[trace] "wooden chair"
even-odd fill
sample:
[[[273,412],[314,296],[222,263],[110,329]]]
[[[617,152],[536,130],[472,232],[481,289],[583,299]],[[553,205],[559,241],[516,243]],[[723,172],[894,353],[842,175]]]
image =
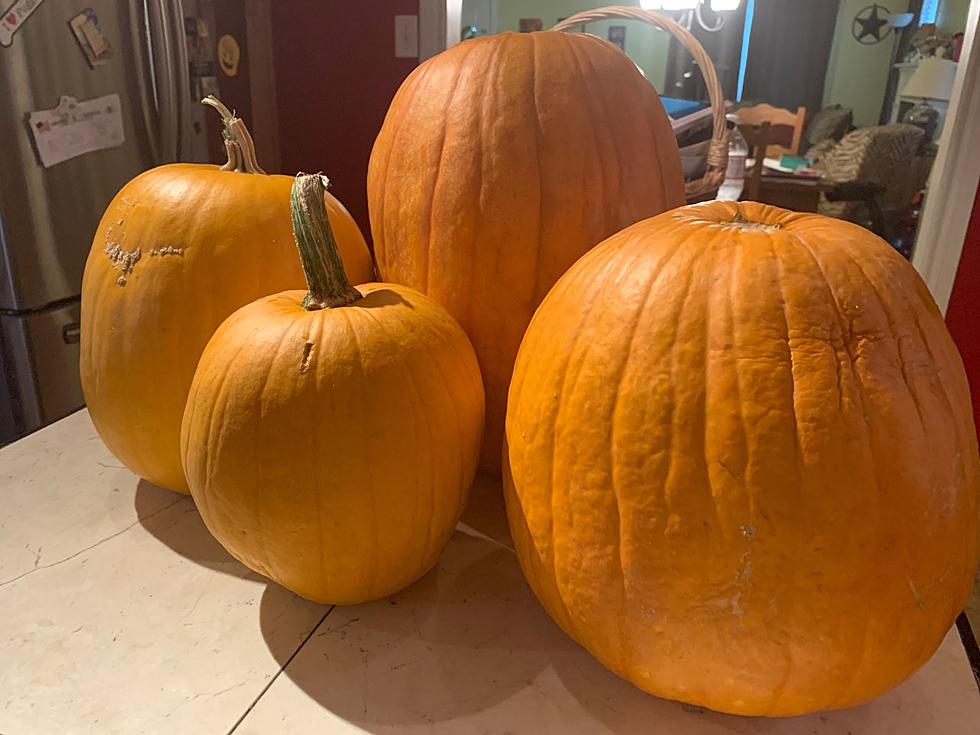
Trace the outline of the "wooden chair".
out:
[[[782,126],[791,128],[791,142],[789,148],[776,144],[768,145],[768,152],[771,157],[785,153],[792,155],[798,154],[803,131],[806,112],[806,107],[800,107],[794,112],[763,103],[757,105],[738,109],[733,112],[740,124],[753,125],[760,125],[767,122],[773,127]]]
[[[763,169],[763,160],[766,155],[770,125],[767,121],[759,125],[738,124],[738,128],[749,147],[749,157],[756,159],[751,171],[746,170],[746,178],[742,196],[742,200],[758,201],[761,180]]]

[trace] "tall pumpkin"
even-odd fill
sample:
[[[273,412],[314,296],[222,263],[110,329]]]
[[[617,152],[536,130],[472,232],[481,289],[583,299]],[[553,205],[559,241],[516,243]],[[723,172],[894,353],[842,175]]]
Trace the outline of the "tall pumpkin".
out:
[[[931,656],[968,598],[977,564],[980,464],[965,372],[940,313],[913,267],[885,243],[858,225],[756,204],[711,203],[668,212],[619,232],[583,258],[555,286],[532,319],[517,360],[507,416],[505,491],[511,528],[522,569],[541,602],[564,630],[610,668],[648,692],[726,712],[749,715],[791,715],[859,704],[898,684]]]
[[[184,405],[198,359],[217,326],[235,309],[263,295],[304,285],[303,273],[295,257],[289,210],[291,176],[267,175],[256,164],[251,139],[241,120],[215,101],[223,115],[229,162],[223,167],[199,164],[172,164],[151,169],[126,184],[110,204],[96,232],[84,272],[81,299],[81,378],[84,395],[95,427],[110,450],[132,471],[156,484],[187,494],[188,489],[180,461],[179,436]],[[345,263],[354,282],[372,281],[373,266],[362,234],[341,203],[328,194],[327,204]]]
[[[383,280],[405,284],[433,297],[458,319],[476,348],[487,392],[487,420],[480,468],[499,472],[506,395],[517,350],[534,309],[560,275],[593,245],[627,225],[684,203],[683,179],[675,137],[655,89],[619,49],[593,36],[542,32],[526,34],[505,33],[464,42],[419,65],[397,91],[371,154],[368,177],[370,219],[379,274]]]

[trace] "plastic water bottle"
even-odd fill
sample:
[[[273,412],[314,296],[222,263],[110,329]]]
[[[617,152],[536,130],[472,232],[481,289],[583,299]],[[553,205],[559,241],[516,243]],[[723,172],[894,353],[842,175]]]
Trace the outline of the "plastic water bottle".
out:
[[[725,179],[720,187],[716,199],[722,201],[737,201],[740,197],[744,188],[745,180],[746,159],[748,154],[748,146],[737,125],[729,131],[728,146],[728,160]]]

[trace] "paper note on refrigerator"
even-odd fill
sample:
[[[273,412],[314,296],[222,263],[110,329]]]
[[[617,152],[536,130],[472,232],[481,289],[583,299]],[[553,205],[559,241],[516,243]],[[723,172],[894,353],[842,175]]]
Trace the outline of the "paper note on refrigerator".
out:
[[[47,168],[89,152],[121,146],[125,139],[118,93],[80,102],[69,96],[62,96],[58,106],[52,109],[32,112],[29,116],[29,124],[42,165]]]

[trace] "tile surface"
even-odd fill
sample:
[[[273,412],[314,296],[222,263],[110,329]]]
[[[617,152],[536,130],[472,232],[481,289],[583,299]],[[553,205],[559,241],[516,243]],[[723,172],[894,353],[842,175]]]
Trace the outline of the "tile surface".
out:
[[[4,522],[0,535],[0,551],[6,583],[0,588],[0,731],[6,735],[69,733],[226,733],[325,614],[326,608],[306,602],[265,581],[233,560],[208,534],[190,499],[139,481],[107,453],[83,412],[0,452]],[[24,546],[42,553],[39,566],[23,552]]]
[[[646,696],[602,668],[552,624],[524,583],[510,546],[497,483],[481,477],[476,483],[470,505],[437,569],[388,601],[331,610],[302,600],[239,566],[208,534],[189,499],[140,481],[120,466],[99,441],[84,411],[0,451],[0,734],[70,733],[265,734],[373,732],[518,733],[645,733],[805,735],[973,735],[980,720],[980,698],[955,630],[928,664],[900,688],[864,707],[783,721],[730,717]]]
[[[975,735],[980,717],[980,696],[954,628],[932,660],[906,683],[870,704],[852,709],[788,719],[744,718],[729,716],[648,696],[604,669],[553,625],[524,582],[512,551],[500,537],[503,514],[491,494],[500,490],[485,483],[477,491],[466,515],[436,571],[390,600],[334,610],[244,720],[236,733],[254,735],[273,732],[374,733],[659,733],[693,735],[743,733],[779,735]]]

